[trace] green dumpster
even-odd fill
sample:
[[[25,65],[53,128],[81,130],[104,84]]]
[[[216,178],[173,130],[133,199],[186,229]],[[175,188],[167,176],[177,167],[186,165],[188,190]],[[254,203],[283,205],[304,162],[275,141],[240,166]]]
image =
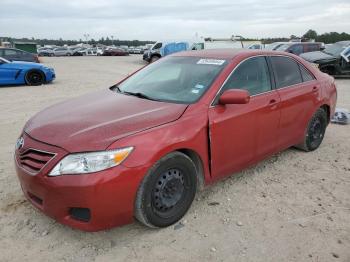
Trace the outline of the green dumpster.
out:
[[[32,53],[36,54],[37,52],[37,44],[33,42],[15,42],[14,45],[15,48]]]

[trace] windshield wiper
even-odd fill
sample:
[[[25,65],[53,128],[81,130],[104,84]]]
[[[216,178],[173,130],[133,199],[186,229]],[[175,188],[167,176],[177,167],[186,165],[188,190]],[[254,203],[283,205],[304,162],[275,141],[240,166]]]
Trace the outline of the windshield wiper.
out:
[[[114,91],[115,90],[119,93],[129,95],[135,96],[140,98],[145,99],[156,101],[160,101],[159,100],[152,98],[144,94],[139,92],[135,92],[134,94],[134,92],[124,91],[120,89],[116,84],[115,86],[112,87]]]
[[[134,92],[136,93],[132,92],[126,91],[121,91],[121,93],[134,96],[144,99],[152,100],[157,101],[159,101],[155,99],[148,96],[144,94],[139,92]]]

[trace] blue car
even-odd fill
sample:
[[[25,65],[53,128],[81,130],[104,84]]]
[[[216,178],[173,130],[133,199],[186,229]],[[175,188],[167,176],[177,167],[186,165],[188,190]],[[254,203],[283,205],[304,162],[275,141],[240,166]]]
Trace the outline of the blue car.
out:
[[[0,86],[7,85],[19,85],[23,84],[30,85],[39,85],[53,81],[55,78],[55,74],[54,69],[45,66],[41,64],[28,62],[11,62],[5,59],[0,57]]]

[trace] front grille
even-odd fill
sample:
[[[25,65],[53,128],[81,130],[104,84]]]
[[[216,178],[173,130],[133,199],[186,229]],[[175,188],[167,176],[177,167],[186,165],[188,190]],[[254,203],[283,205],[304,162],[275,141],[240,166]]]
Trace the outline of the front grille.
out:
[[[37,173],[45,166],[47,162],[49,162],[55,155],[54,153],[46,152],[33,149],[29,149],[19,154],[19,163],[23,168],[32,173]]]

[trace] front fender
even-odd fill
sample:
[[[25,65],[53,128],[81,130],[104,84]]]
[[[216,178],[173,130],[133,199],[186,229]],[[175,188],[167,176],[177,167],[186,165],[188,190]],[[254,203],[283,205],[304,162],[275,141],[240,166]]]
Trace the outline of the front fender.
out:
[[[185,114],[179,119],[173,122],[160,126],[120,139],[109,146],[108,149],[114,149],[124,147],[133,146],[134,150],[126,160],[122,164],[123,166],[131,168],[141,166],[147,166],[150,168],[160,159],[171,152],[183,149],[188,149],[196,152],[202,161],[204,173],[204,179],[207,183],[210,179],[208,147],[207,111],[194,114]]]

